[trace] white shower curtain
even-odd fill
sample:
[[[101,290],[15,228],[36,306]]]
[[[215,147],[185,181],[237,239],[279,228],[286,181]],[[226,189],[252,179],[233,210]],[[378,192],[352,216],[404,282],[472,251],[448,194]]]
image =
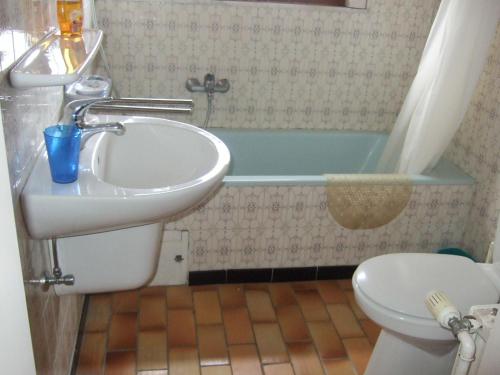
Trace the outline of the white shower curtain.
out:
[[[442,0],[425,47],[417,73],[402,107],[377,168],[379,172],[418,174],[435,166],[455,134],[464,116],[488,56],[488,50],[495,33],[500,13],[500,0]]]

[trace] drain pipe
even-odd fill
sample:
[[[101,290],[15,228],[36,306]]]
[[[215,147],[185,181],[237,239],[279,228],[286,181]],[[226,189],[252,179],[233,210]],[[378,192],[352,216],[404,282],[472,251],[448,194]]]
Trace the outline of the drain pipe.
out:
[[[475,342],[471,334],[467,331],[460,331],[456,336],[460,343],[460,346],[458,356],[451,375],[467,375],[471,364],[475,357],[475,353],[476,349]]]

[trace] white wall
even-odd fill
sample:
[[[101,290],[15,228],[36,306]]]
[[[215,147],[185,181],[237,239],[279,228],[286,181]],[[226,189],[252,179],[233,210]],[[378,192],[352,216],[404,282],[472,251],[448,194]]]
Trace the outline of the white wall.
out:
[[[21,263],[23,277],[27,279],[39,277],[43,271],[51,270],[50,257],[47,241],[37,241],[30,239],[24,226],[19,195],[43,141],[43,129],[57,121],[63,97],[62,87],[54,87],[19,90],[10,87],[8,79],[9,68],[17,57],[21,56],[49,27],[55,25],[55,0],[0,0],[0,26],[2,55],[0,59],[0,103],[2,107],[0,115],[2,119],[10,180],[14,217],[10,217],[8,221],[11,225],[15,219],[19,249],[12,247],[9,251],[17,251],[17,261]],[[27,286],[25,290],[25,300],[27,304],[33,350],[38,375],[68,375],[77,334],[83,298],[79,296],[58,297],[51,288],[46,292],[37,287]],[[0,373],[24,375],[21,371],[4,371],[2,361]],[[1,312],[11,298],[2,299]],[[15,287],[10,284],[5,284],[9,290]],[[2,165],[2,172],[6,172],[7,168]],[[8,251],[2,247],[1,252]]]
[[[36,374],[28,317],[18,245],[8,172],[5,144],[2,121],[0,116],[0,209],[2,213],[0,218],[0,300],[3,301],[0,310],[0,330],[2,339],[0,341],[0,361],[2,373],[26,375]]]

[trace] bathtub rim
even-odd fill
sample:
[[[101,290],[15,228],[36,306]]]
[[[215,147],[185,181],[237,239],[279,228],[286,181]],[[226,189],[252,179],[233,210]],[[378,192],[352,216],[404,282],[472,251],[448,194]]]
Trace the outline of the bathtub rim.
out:
[[[241,175],[239,176],[225,176],[223,182],[225,186],[267,186],[271,185],[282,186],[294,186],[298,185],[317,186],[326,186],[328,179],[323,175]],[[422,175],[409,175],[411,181],[416,185],[475,185],[476,182],[474,178],[466,174],[462,170],[456,171],[457,167],[447,160],[441,162],[450,173],[445,176],[440,176],[436,174]],[[447,168],[452,168],[451,171]]]
[[[303,185],[314,186],[326,186],[327,180],[323,174],[311,175],[226,175],[223,180],[224,186],[292,186]],[[444,157],[443,156],[436,166],[431,172],[417,175],[413,174],[408,176],[415,185],[460,185],[467,186],[476,184],[476,180],[455,164]],[[271,134],[283,134],[287,132],[291,132],[311,134],[319,134],[324,133],[329,134],[334,133],[345,136],[355,135],[358,136],[378,136],[388,138],[389,133],[381,131],[360,131],[329,129],[267,129],[245,128],[223,128],[216,127],[206,129],[215,135],[219,132],[259,134],[265,132]],[[324,174],[328,174],[327,170]],[[230,144],[228,147],[231,150]]]

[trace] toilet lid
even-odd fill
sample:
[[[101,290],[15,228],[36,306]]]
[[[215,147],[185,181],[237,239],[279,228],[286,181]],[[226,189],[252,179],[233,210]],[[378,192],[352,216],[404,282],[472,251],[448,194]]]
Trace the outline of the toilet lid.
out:
[[[390,254],[372,258],[362,263],[358,268],[354,277],[354,281],[364,295],[384,308],[410,316],[427,319],[433,319],[424,302],[426,295],[432,290],[443,291],[463,314],[467,314],[471,306],[476,305],[496,303],[498,299],[498,293],[489,279],[474,262],[467,258],[459,256],[435,254],[408,254]]]

